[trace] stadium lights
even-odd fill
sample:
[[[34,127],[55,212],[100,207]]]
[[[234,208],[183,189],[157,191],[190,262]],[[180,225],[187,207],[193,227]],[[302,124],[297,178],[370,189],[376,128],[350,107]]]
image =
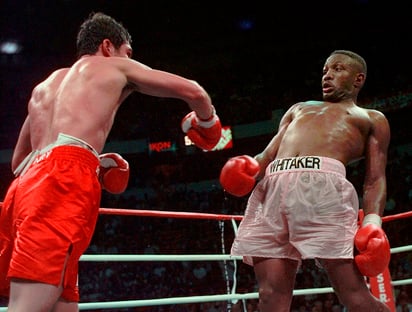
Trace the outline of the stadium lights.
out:
[[[21,53],[22,47],[20,43],[16,41],[8,40],[9,41],[4,41],[0,43],[0,52],[3,54],[9,54],[9,55]]]

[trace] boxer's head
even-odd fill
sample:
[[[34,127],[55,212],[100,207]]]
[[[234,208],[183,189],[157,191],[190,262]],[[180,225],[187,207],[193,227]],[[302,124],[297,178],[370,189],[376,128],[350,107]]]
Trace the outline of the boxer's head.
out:
[[[108,39],[117,50],[122,44],[126,43],[131,44],[131,36],[124,26],[111,17],[100,12],[96,13],[91,13],[81,26],[77,36],[77,53],[78,57],[88,54],[95,54],[98,50],[104,39]]]

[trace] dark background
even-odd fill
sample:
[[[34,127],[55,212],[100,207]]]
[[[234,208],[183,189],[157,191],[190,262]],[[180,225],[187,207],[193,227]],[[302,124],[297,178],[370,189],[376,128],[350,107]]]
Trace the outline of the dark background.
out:
[[[0,39],[17,38],[23,46],[22,52],[17,56],[0,55],[0,149],[13,148],[26,113],[26,104],[32,88],[56,68],[71,65],[75,60],[75,38],[80,24],[91,11],[102,11],[122,22],[133,36],[134,58],[154,68],[171,71],[196,80],[209,91],[224,123],[232,124],[269,119],[272,110],[289,106],[296,101],[319,98],[322,66],[328,54],[335,49],[350,49],[363,55],[368,62],[369,70],[368,79],[359,99],[360,103],[368,103],[378,98],[410,90],[411,50],[410,43],[411,19],[405,5],[400,1],[385,2],[361,0],[333,1],[290,1],[286,2],[206,1],[77,1],[73,0],[41,1],[15,1],[5,0],[0,5]],[[184,103],[171,104],[168,100],[154,99],[136,94],[130,97],[120,111],[109,139],[121,140],[139,138],[149,135],[162,135],[166,127],[176,128],[176,122],[188,111]],[[152,122],[153,112],[161,112],[165,109]]]

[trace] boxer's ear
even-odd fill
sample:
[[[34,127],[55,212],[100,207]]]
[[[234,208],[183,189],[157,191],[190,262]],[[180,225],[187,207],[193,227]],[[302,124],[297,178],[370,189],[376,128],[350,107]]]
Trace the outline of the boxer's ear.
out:
[[[355,79],[354,84],[356,87],[360,89],[364,84],[365,83],[366,75],[363,73],[358,73]]]
[[[104,39],[101,45],[101,48],[103,56],[108,57],[112,56],[114,51],[114,47],[110,40],[108,39]]]

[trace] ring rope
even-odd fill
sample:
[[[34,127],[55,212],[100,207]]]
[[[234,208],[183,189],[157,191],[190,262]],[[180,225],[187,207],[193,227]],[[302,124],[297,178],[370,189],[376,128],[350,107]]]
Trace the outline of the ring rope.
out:
[[[110,304],[122,304],[122,306],[116,306],[123,308],[145,306],[163,305],[178,304],[191,303],[210,302],[231,300],[254,299],[258,299],[258,292],[251,292],[253,293],[237,294],[213,295],[182,297],[163,298],[159,299],[136,300],[112,302],[90,303],[79,303],[79,310],[88,309],[112,308],[116,307]],[[294,295],[302,295],[315,294],[328,293],[333,292],[333,287],[324,287],[326,288],[300,289],[293,291]],[[123,306],[124,303],[128,306]]]
[[[100,208],[99,211],[100,214],[139,216],[162,217],[172,217],[177,218],[198,219],[221,220],[235,220],[240,221],[243,219],[243,215],[214,214],[208,213],[187,212],[173,211],[146,210],[133,209],[111,208]],[[412,211],[407,211],[409,212],[400,213],[392,215],[384,216],[382,218],[382,222],[386,222],[412,217]],[[0,201],[0,208],[2,204]]]
[[[224,270],[224,275],[226,282],[226,288],[227,294],[232,294],[236,292],[236,271],[233,272],[233,282],[234,280],[231,290],[229,276],[228,264],[226,260],[223,260]],[[222,221],[218,221],[219,225],[221,237],[221,240],[222,254],[226,253],[225,247],[224,236],[224,222]],[[231,311],[231,302],[227,301],[227,311]],[[237,261],[233,260],[234,264],[235,263]]]
[[[205,255],[199,254],[175,255],[169,254],[160,255],[150,254],[141,255],[123,254],[101,254],[97,255],[85,254],[80,257],[80,261],[99,262],[117,262],[152,261],[156,261],[160,262],[165,261],[215,261],[236,260],[240,260],[243,258],[240,256],[233,256],[226,254],[223,255],[219,254],[203,254]]]
[[[146,306],[168,305],[175,304],[180,304],[193,303],[235,300],[258,299],[258,292],[251,292],[253,293],[238,294],[212,295],[183,297],[178,297],[155,299],[140,300],[118,301],[94,303],[79,303],[79,309],[82,310],[93,309],[126,308]],[[325,288],[296,289],[292,292],[294,296],[320,294],[333,293],[334,291],[332,287],[323,287]],[[405,280],[393,281],[391,285],[396,286],[412,284],[412,279],[407,279]]]
[[[112,215],[138,216],[159,217],[172,217],[176,218],[197,219],[222,220],[235,220],[240,221],[243,219],[243,215],[214,214],[208,213],[187,212],[173,211],[146,210],[133,209],[112,208],[99,208],[99,214]],[[382,222],[392,221],[409,217],[412,217],[412,211],[406,212],[382,217]],[[0,209],[2,206],[4,202],[0,202]]]
[[[242,260],[242,256],[234,256],[227,254],[198,254],[176,255],[167,254],[161,255],[148,254],[142,255],[114,254],[103,254],[95,255],[85,254],[80,257],[80,261],[99,262],[107,262],[114,261],[118,262],[147,261],[210,261]],[[391,254],[394,254],[403,252],[412,251],[412,245],[407,246],[391,248]]]
[[[166,305],[176,304],[195,303],[217,301],[235,300],[256,299],[259,297],[257,291],[252,293],[219,295],[194,296],[186,297],[178,297],[155,299],[138,300],[118,301],[97,302],[85,303],[79,303],[79,310],[92,310],[99,309],[122,308],[127,308],[147,306]],[[325,287],[323,288],[299,289],[293,290],[293,295],[297,296],[299,295],[322,294],[335,292],[332,287]],[[398,286],[412,284],[412,279],[403,279],[405,280],[392,281],[392,286]],[[7,307],[0,307],[0,312],[7,312]]]
[[[243,219],[243,215],[235,215],[219,214],[187,212],[171,211],[147,210],[128,209],[114,208],[100,208],[99,211],[100,214],[121,215],[125,215],[157,217],[172,217],[176,218],[197,219],[222,220],[239,220],[239,221]]]

